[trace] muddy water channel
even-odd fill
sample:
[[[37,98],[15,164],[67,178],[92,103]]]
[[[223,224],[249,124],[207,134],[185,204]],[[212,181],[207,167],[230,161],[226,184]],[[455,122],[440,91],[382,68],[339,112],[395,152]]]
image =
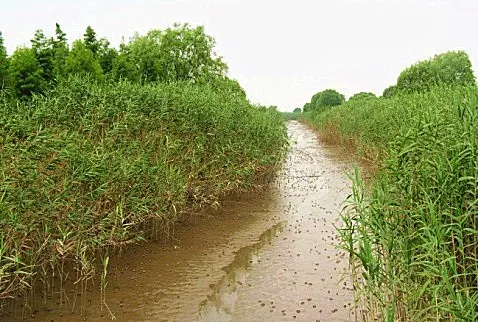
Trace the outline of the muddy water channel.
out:
[[[347,279],[342,276],[348,267],[346,255],[335,248],[337,237],[334,226],[339,224],[338,212],[350,189],[345,175],[346,167],[338,162],[331,151],[320,145],[315,134],[300,123],[292,121],[287,126],[292,143],[290,153],[275,183],[264,191],[233,196],[224,201],[221,209],[210,213],[186,218],[175,227],[174,240],[169,243],[150,243],[129,247],[122,254],[111,259],[106,292],[106,303],[117,321],[356,321],[353,306],[353,292]],[[17,318],[39,321],[106,321],[112,316],[105,307],[101,307],[101,296],[98,285],[92,285],[83,296],[70,291],[47,299],[41,299],[32,304],[24,305],[22,309],[12,308]],[[0,319],[15,320],[12,316],[4,316]]]

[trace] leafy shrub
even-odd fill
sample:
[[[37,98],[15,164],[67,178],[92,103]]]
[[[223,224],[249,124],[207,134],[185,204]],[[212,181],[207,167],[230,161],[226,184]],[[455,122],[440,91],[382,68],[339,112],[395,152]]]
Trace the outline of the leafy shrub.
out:
[[[377,98],[376,95],[370,92],[360,92],[353,95],[353,96],[349,98],[349,103],[350,101],[361,100],[366,100],[375,99]]]
[[[419,62],[402,71],[398,78],[396,88],[399,91],[408,93],[417,92],[425,92],[438,85],[454,86],[465,85],[471,85],[475,84],[475,78],[473,74],[471,62],[467,54],[462,51],[453,51],[437,55],[432,59]]]

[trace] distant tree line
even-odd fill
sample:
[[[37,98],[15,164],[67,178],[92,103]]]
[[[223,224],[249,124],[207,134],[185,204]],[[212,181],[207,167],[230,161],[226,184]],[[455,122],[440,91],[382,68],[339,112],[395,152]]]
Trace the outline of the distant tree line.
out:
[[[41,93],[50,88],[54,87],[56,83],[72,74],[85,75],[95,81],[116,81],[123,79],[141,83],[156,82],[172,82],[183,81],[195,83],[212,82],[223,89],[228,89],[236,95],[246,95],[236,81],[229,79],[226,75],[228,68],[221,58],[214,53],[215,39],[205,34],[203,26],[193,27],[188,24],[176,24],[165,30],[151,30],[145,35],[135,34],[127,43],[123,41],[118,49],[112,48],[107,38],[99,38],[91,26],[87,27],[82,39],[75,40],[70,47],[66,35],[57,22],[54,37],[47,37],[42,30],[37,30],[31,40],[31,47],[18,47],[10,57],[7,54],[2,33],[0,31],[0,90],[13,96],[24,98],[36,93]]]
[[[302,111],[307,112],[317,110],[328,107],[336,106],[342,104],[345,100],[345,95],[341,94],[335,90],[331,89],[327,89],[317,93],[312,96],[311,101],[305,104]]]
[[[475,78],[473,74],[471,62],[467,54],[463,51],[452,51],[437,55],[432,58],[432,59],[421,61],[402,71],[397,80],[396,88],[397,92],[413,93],[414,92],[426,92],[439,85],[451,86],[475,84]]]
[[[467,54],[463,51],[452,51],[437,55],[428,60],[421,61],[403,70],[398,77],[396,85],[389,86],[383,91],[382,98],[390,98],[398,94],[423,93],[428,91],[437,86],[447,86],[472,85],[476,83],[475,77],[473,73],[471,62]],[[319,111],[324,108],[339,105],[345,102],[345,96],[332,89],[327,89],[313,95],[310,101],[305,104],[302,109],[296,108],[293,112],[302,112]],[[349,98],[348,102],[367,100],[378,98],[375,94],[368,92],[360,92]]]
[[[470,59],[466,52],[462,51],[452,51],[439,54],[427,60],[421,61],[407,68],[400,73],[396,84],[389,87],[384,90],[382,97],[386,98],[390,98],[397,94],[420,93],[428,92],[433,88],[437,86],[454,86],[473,85],[476,81],[474,76]]]

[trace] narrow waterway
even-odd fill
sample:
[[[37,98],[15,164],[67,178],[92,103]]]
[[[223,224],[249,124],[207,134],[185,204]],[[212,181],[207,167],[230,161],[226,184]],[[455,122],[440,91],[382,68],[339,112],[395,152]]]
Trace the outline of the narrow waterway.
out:
[[[170,244],[150,243],[133,246],[111,260],[106,290],[107,308],[101,305],[99,285],[89,287],[87,293],[67,292],[37,299],[32,303],[9,308],[16,318],[40,321],[106,321],[113,315],[119,321],[355,321],[353,294],[349,280],[344,274],[348,268],[346,255],[336,248],[337,236],[334,226],[340,224],[338,213],[350,189],[345,175],[346,165],[340,163],[331,150],[322,146],[313,132],[300,123],[293,121],[287,124],[292,143],[287,159],[274,184],[263,191],[232,196],[225,201],[222,208],[209,214],[185,218],[175,229],[175,239]],[[1,319],[15,320],[7,307]]]

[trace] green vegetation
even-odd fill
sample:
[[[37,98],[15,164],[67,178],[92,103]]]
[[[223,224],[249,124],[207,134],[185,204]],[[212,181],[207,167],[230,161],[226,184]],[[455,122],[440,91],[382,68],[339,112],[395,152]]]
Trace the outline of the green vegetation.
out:
[[[393,86],[390,86],[385,89],[384,90],[382,96],[384,98],[390,98],[395,94],[396,90],[396,86],[395,85],[391,85]]]
[[[281,112],[282,115],[285,121],[292,120],[299,120],[301,116],[301,109],[299,108],[297,108],[292,111],[294,112]]]
[[[79,40],[74,42],[71,50],[66,58],[65,65],[65,71],[67,74],[80,75],[86,75],[95,80],[101,80],[103,76],[102,69],[100,63],[96,59],[94,53],[88,48],[86,44]]]
[[[9,68],[9,76],[7,76],[10,80],[12,89],[13,89],[12,93],[19,97],[31,96],[35,92],[39,93],[45,88],[46,84],[42,76],[43,70],[36,59],[33,50],[26,48],[18,48],[14,53],[10,59]]]
[[[3,36],[0,31],[0,90],[19,98],[27,98],[36,93],[42,93],[46,90],[54,88],[59,81],[67,79],[69,75],[89,75],[90,79],[109,81],[126,79],[138,83],[187,81],[193,83],[208,83],[216,79],[229,80],[226,75],[228,66],[214,53],[215,39],[205,33],[203,26],[193,27],[188,24],[177,24],[165,30],[151,30],[144,36],[137,34],[127,43],[122,43],[119,50],[110,47],[109,41],[103,37],[99,39],[91,26],[87,26],[83,39],[75,40],[69,49],[66,35],[56,23],[55,37],[47,38],[42,30],[37,30],[31,40],[32,48],[18,48],[12,56],[8,57],[3,42]]]
[[[342,215],[344,226],[340,229],[343,247],[350,253],[355,285],[366,320],[399,321],[478,321],[478,125],[478,89],[475,83],[470,84],[471,66],[464,70],[458,70],[445,64],[436,70],[441,79],[457,79],[455,83],[444,82],[438,86],[432,86],[437,80],[429,78],[417,79],[404,89],[401,84],[413,66],[400,75],[396,92],[393,97],[368,100],[354,100],[337,107],[304,116],[324,136],[339,137],[340,144],[350,144],[357,153],[379,165],[379,171],[366,189],[358,172],[353,175],[353,194]],[[437,56],[439,60],[456,55],[452,53]],[[454,75],[466,75],[466,83]],[[415,81],[424,86],[413,87]]]
[[[418,92],[426,92],[438,85],[445,86],[470,85],[475,85],[475,78],[472,71],[470,59],[466,53],[462,51],[456,52],[448,52],[443,54],[437,55],[433,58],[429,60],[419,62],[406,69],[399,75],[396,87],[397,91],[409,93]]]
[[[350,97],[348,101],[365,100],[369,100],[377,98],[376,95],[370,92],[360,92],[355,94],[351,97]]]
[[[0,91],[2,91],[8,82],[8,59],[6,49],[4,45],[4,41],[3,36],[1,30],[0,32]]]
[[[331,89],[327,89],[317,93],[313,95],[310,102],[305,104],[303,108],[303,112],[309,112],[323,109],[328,107],[337,106],[345,102],[345,98],[343,94],[341,94],[335,90]]]
[[[14,297],[40,279],[48,287],[52,275],[59,276],[62,286],[67,275],[63,267],[73,267],[77,273],[69,275],[79,287],[84,287],[95,273],[95,259],[102,258],[104,271],[101,276],[102,304],[104,300],[106,272],[109,257],[101,252],[109,248],[129,244],[160,233],[167,234],[181,213],[198,207],[217,204],[219,197],[232,190],[251,187],[259,176],[270,172],[282,157],[287,139],[282,117],[275,109],[251,105],[239,84],[225,76],[227,66],[212,54],[213,38],[205,35],[202,27],[194,28],[184,25],[163,31],[151,31],[146,37],[136,36],[118,52],[109,49],[107,41],[97,41],[93,30],[89,27],[83,40],[75,41],[70,51],[65,35],[57,24],[56,38],[47,40],[41,32],[36,33],[33,48],[18,48],[8,60],[8,86],[0,94],[0,299]]]

